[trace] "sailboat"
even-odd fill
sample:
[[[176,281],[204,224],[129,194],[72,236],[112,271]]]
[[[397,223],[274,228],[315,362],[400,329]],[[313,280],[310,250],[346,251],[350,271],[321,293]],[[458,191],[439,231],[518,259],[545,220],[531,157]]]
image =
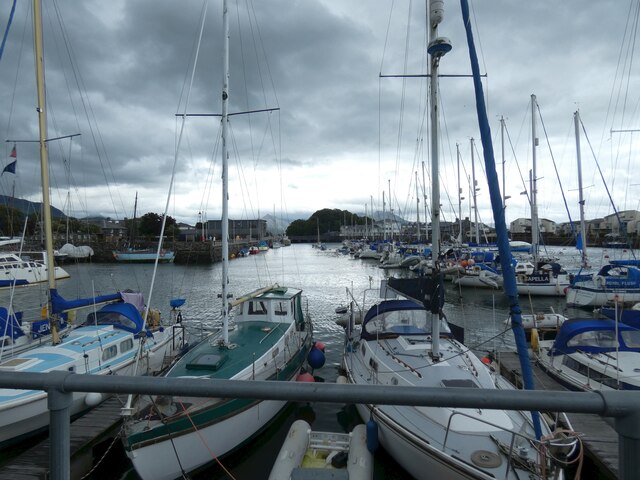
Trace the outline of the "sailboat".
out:
[[[349,383],[360,385],[376,385],[412,387],[503,389],[511,388],[506,381],[478,358],[454,336],[442,313],[444,298],[443,274],[439,267],[440,260],[438,146],[438,70],[441,59],[452,48],[447,38],[438,37],[437,28],[443,17],[442,2],[431,0],[429,7],[429,42],[431,95],[432,201],[433,236],[432,241],[433,270],[430,276],[413,279],[389,279],[384,292],[385,298],[367,310],[359,330],[350,322],[346,330],[343,367]],[[536,425],[529,413],[519,411],[425,407],[363,403],[355,405],[361,417],[372,426],[367,432],[376,432],[381,445],[406,471],[418,480],[435,478],[496,479],[538,478],[539,468],[552,469],[539,452],[545,448],[536,438]],[[390,289],[401,296],[388,298],[385,293]]]
[[[152,263],[156,261],[156,257],[158,257],[158,252],[154,249],[135,249],[132,244],[135,240],[135,236],[137,216],[137,207],[138,197],[136,192],[134,207],[134,212],[132,224],[132,231],[130,237],[130,244],[128,248],[124,250],[116,250],[112,251],[112,255],[117,262],[144,263]],[[172,263],[175,258],[175,252],[164,249],[160,251],[158,261],[160,263]]]
[[[537,198],[537,180],[536,159],[538,140],[536,133],[536,111],[537,103],[536,96],[531,94],[532,134],[532,169],[530,173],[530,185],[531,221],[532,243],[531,248],[532,262],[520,262],[515,266],[517,291],[521,295],[554,296],[565,296],[567,289],[572,284],[573,276],[562,268],[558,263],[539,260],[539,248],[540,240]]]
[[[301,290],[276,284],[259,289],[229,302],[228,285],[229,245],[228,194],[228,156],[227,145],[229,81],[229,26],[227,0],[222,6],[224,45],[222,104],[222,280],[221,290],[222,312],[222,327],[212,333],[180,359],[165,375],[169,377],[196,377],[208,382],[218,379],[244,380],[295,381],[308,357],[322,356],[320,350],[312,347],[312,325],[305,310]],[[139,399],[135,415],[126,419],[123,437],[126,453],[140,477],[153,480],[172,479],[182,476],[231,452],[251,439],[267,426],[286,405],[285,401],[223,398],[196,398],[176,395],[152,397],[148,402]]]
[[[159,313],[146,307],[140,294],[122,292],[106,296],[67,301],[57,292],[53,268],[48,270],[49,297],[47,311],[51,334],[51,344],[40,344],[0,362],[0,371],[23,372],[41,372],[60,371],[96,375],[156,375],[183,346],[184,331],[181,325],[163,325]],[[39,390],[2,389],[0,393],[0,445],[14,442],[48,427],[49,417],[46,392]],[[44,218],[45,243],[48,258],[53,258],[53,247],[48,172],[47,127],[45,105],[45,88],[41,9],[40,0],[33,1],[36,80],[38,97],[39,135]],[[75,417],[104,400],[107,396],[94,392],[75,392],[69,412]],[[60,320],[65,314],[86,307],[94,307],[93,313],[63,337],[59,335]],[[101,308],[96,307],[102,303],[108,303]]]
[[[586,307],[601,306],[612,303],[625,303],[632,304],[640,301],[640,263],[637,259],[619,260],[612,260],[600,268],[598,272],[592,274],[588,272],[588,265],[586,253],[586,234],[584,222],[584,202],[582,197],[581,174],[579,169],[581,228],[580,235],[582,266],[566,293],[566,306]],[[579,127],[580,121],[579,112],[574,112],[578,165],[580,165],[580,142]]]

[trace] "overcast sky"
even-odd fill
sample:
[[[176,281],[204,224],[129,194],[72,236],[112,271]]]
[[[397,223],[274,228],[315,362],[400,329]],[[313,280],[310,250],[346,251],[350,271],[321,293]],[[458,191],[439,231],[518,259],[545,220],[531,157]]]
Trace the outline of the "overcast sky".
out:
[[[277,108],[274,112],[231,117],[230,208],[232,218],[254,218],[268,213],[302,219],[320,208],[339,208],[361,213],[366,209],[382,210],[382,191],[395,212],[411,220],[416,216],[416,171],[421,202],[424,176],[430,201],[429,136],[425,129],[426,78],[379,78],[381,74],[425,74],[425,2],[404,0],[266,0],[230,2],[231,46],[230,112]],[[164,211],[181,125],[175,114],[184,110],[203,5],[202,1],[138,0],[54,0],[43,5],[49,138],[81,133],[80,137],[50,143],[52,204],[76,217],[99,214],[116,218],[131,217],[137,191],[139,213]],[[537,119],[539,216],[561,222],[569,220],[551,158],[555,161],[573,220],[578,218],[577,174],[573,113],[579,108],[592,146],[618,209],[639,209],[638,160],[630,154],[631,134],[610,133],[610,129],[638,128],[638,62],[628,41],[635,29],[637,1],[619,0],[588,2],[578,0],[526,2],[487,0],[471,2],[475,37],[482,68],[497,162],[501,158],[499,117],[504,115],[511,144],[506,145],[507,221],[530,215],[521,177],[526,179],[532,163],[530,95],[536,94],[542,117]],[[445,77],[440,80],[442,100],[441,168],[443,219],[453,221],[458,212],[456,142],[464,164],[462,217],[469,216],[467,175],[471,175],[470,137],[476,138],[475,171],[478,182],[478,209],[481,221],[492,223],[471,79]],[[219,117],[189,117],[182,138],[168,215],[194,225],[200,213],[213,220],[221,215]],[[18,4],[0,64],[0,127],[5,140],[32,140],[38,137],[33,66],[31,2],[21,0]],[[222,0],[210,0],[187,113],[221,113],[222,53]],[[34,143],[17,143],[18,163],[16,174],[4,173],[0,179],[1,192],[40,201],[38,151]],[[450,38],[454,48],[441,62],[441,74],[470,74],[470,67],[459,2],[445,0],[445,17],[438,34]],[[582,156],[587,218],[601,217],[613,211],[584,136]],[[5,29],[12,2],[0,5],[0,28]],[[4,143],[2,166],[9,163],[12,143]]]

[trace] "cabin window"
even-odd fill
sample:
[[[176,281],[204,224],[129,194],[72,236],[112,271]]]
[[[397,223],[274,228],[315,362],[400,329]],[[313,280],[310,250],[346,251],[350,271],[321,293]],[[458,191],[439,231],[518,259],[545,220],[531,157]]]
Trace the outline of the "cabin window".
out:
[[[264,303],[260,301],[252,301],[249,305],[249,312],[248,310],[249,315],[266,315],[267,311],[266,307]]]
[[[621,332],[622,339],[625,345],[630,348],[640,348],[640,331],[636,330],[631,331],[625,331]]]
[[[113,345],[108,347],[103,350],[102,359],[102,361],[106,361],[111,359],[117,355],[117,346]]]
[[[277,315],[282,316],[287,315],[288,311],[288,306],[287,302],[276,302],[275,307],[274,314]]]
[[[133,349],[133,339],[130,338],[120,343],[120,352],[123,353]]]
[[[612,330],[608,331],[589,331],[578,334],[571,338],[566,344],[570,347],[578,347],[582,346],[586,347],[615,348],[617,345],[617,340],[615,335],[615,331]]]

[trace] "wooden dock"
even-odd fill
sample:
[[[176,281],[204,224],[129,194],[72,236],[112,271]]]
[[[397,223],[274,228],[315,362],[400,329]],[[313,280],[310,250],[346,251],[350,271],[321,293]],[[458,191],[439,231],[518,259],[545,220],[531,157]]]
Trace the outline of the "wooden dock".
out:
[[[70,442],[71,468],[71,479],[80,479],[93,469],[94,448],[104,442],[110,445],[112,440],[117,436],[120,429],[121,419],[120,413],[123,403],[122,399],[115,396],[107,400],[78,419],[71,423]],[[0,480],[28,480],[49,478],[49,455],[50,447],[48,437],[36,445],[25,451],[7,463],[0,468]]]
[[[582,434],[581,438],[583,445],[586,460],[592,463],[598,473],[587,472],[584,466],[582,478],[588,478],[614,480],[619,477],[619,463],[618,436],[615,430],[599,415],[589,414],[566,413],[568,418],[574,430]],[[499,352],[498,357],[501,374],[517,387],[522,389],[522,376],[519,358],[515,352]],[[532,362],[532,368],[536,389],[551,391],[566,391],[567,389],[548,375],[536,364]]]

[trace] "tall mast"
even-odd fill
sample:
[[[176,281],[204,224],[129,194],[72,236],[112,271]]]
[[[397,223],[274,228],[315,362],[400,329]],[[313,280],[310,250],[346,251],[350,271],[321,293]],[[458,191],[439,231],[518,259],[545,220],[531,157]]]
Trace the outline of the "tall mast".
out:
[[[418,178],[418,174],[416,170],[415,174],[416,194],[416,201],[417,211],[416,209],[417,217],[417,242],[421,241],[420,240],[420,202],[419,197]]]
[[[505,165],[505,153],[504,134],[505,124],[503,115],[500,119],[501,131],[501,145],[502,167],[502,192],[503,196],[502,203],[503,210],[506,210],[506,202],[507,198],[509,198],[506,194],[506,188]]]
[[[532,242],[532,250],[534,265],[537,265],[539,245],[539,233],[537,203],[537,176],[536,167],[537,161],[536,157],[538,142],[536,131],[536,118],[535,111],[537,104],[536,96],[532,93],[531,97],[532,117],[532,161],[531,184],[531,220]]]
[[[227,0],[223,0],[223,76],[222,99],[222,208],[222,223],[221,227],[222,241],[222,297],[223,319],[223,340],[225,345],[228,344],[228,300],[227,296],[228,280],[229,242],[228,235],[228,149],[227,144],[228,122],[229,73],[229,30],[228,9]]]
[[[452,49],[450,41],[443,37],[438,37],[438,25],[442,22],[444,13],[442,0],[430,0],[428,11],[429,11],[428,24],[430,29],[429,34],[429,41],[427,52],[430,56],[431,118],[431,142],[432,164],[432,210],[431,214],[432,222],[432,267],[434,272],[438,272],[438,268],[440,253],[440,199],[439,176],[439,119],[438,96],[438,73],[440,59]],[[435,359],[439,358],[440,319],[438,314],[432,314],[432,357]]]
[[[45,87],[45,79],[43,49],[42,28],[41,5],[40,0],[33,0],[34,42],[37,95],[38,107],[37,107],[39,126],[39,139],[41,174],[41,181],[43,197],[43,213],[45,236],[45,244],[47,259],[47,273],[48,285],[50,289],[55,289],[55,270],[53,250],[52,225],[49,191],[48,155],[47,144],[46,98]]]
[[[456,144],[457,160],[457,175],[458,197],[458,210],[459,232],[459,241],[461,245],[463,243],[462,226],[461,210],[463,197],[462,196],[462,192],[460,174],[461,174],[460,169],[460,153],[459,144]]]
[[[386,223],[387,225],[386,216],[386,209],[385,194],[384,189],[382,193],[383,197],[382,199],[383,205],[383,234],[382,239],[383,241],[387,239],[386,235],[387,235]]]
[[[388,179],[388,185],[389,193],[388,191],[389,211],[389,239],[392,244],[393,242],[393,226],[394,222],[393,215],[393,210],[391,192],[390,179]]]
[[[374,196],[370,195],[371,209],[370,211],[372,216],[371,229],[371,240],[374,240],[375,235],[375,231],[373,227],[374,225],[374,218],[373,201],[373,197]]]
[[[580,222],[580,232],[582,244],[581,249],[581,263],[583,268],[588,266],[587,251],[587,242],[584,209],[585,202],[583,196],[583,188],[582,177],[581,158],[580,135],[579,129],[580,119],[579,113],[577,110],[574,114],[575,134],[577,160],[578,176],[579,198]]]
[[[428,244],[428,206],[426,190],[425,169],[425,163],[426,162],[422,161],[422,173],[423,183],[422,181],[423,189],[423,202],[424,208],[425,230],[425,244]]]
[[[474,229],[476,245],[480,243],[479,224],[478,220],[477,199],[477,181],[475,175],[474,143],[474,139],[472,137],[470,140],[471,155],[472,175],[472,196],[474,215]]]

